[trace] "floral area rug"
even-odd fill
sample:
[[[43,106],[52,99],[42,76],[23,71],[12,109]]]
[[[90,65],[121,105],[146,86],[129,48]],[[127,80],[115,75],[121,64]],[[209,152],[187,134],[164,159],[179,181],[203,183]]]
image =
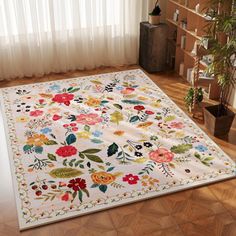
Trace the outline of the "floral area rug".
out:
[[[21,86],[1,89],[2,111],[5,115],[5,126],[17,205],[20,229],[24,229],[121,205],[225,179],[235,177],[235,163],[188,118],[140,69],[120,72]]]

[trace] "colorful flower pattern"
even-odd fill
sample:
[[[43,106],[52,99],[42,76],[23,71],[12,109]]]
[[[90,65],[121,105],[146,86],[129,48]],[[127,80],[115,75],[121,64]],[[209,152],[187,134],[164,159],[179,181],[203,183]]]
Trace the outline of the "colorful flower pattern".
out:
[[[78,214],[79,210],[88,211],[93,211],[97,205],[106,205],[113,202],[124,202],[145,198],[151,194],[158,193],[167,189],[171,189],[175,182],[175,186],[185,186],[189,183],[196,183],[201,179],[218,178],[222,175],[233,175],[235,169],[233,161],[229,158],[181,111],[176,107],[162,91],[157,87],[139,70],[138,70],[66,80],[3,89],[2,93],[9,132],[9,137],[12,149],[14,161],[12,165],[14,176],[18,185],[17,188],[22,197],[18,201],[24,226],[32,224],[40,224],[42,219],[56,219],[58,214],[66,217],[68,213]]]

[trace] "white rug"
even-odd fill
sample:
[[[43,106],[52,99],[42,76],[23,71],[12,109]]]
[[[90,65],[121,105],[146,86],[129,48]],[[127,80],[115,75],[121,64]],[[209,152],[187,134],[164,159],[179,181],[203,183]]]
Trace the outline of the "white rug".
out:
[[[222,180],[235,177],[235,163],[200,129],[140,70],[131,70],[116,73],[112,73],[29,85],[6,88],[1,90],[1,106],[4,117],[5,130],[8,142],[8,147],[17,205],[20,229],[25,229],[125,204]]]

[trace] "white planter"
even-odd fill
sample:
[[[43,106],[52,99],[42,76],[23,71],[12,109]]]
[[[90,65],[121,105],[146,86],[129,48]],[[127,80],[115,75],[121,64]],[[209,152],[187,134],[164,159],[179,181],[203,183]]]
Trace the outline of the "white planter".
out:
[[[149,23],[155,25],[160,24],[160,16],[159,15],[157,16],[153,15],[149,15]]]

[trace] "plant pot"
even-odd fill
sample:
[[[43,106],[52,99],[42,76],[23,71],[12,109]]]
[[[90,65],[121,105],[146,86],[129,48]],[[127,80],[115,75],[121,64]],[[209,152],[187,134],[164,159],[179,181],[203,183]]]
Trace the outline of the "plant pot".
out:
[[[149,23],[155,25],[160,24],[160,16],[158,15],[149,15]]]
[[[209,130],[212,135],[217,136],[222,136],[228,134],[229,132],[234,119],[235,115],[232,111],[226,108],[223,108],[222,105],[215,105],[213,106],[209,106],[204,108],[204,115],[205,127]],[[224,115],[219,116],[218,113],[219,110],[223,111],[221,110],[223,109],[224,111]]]

